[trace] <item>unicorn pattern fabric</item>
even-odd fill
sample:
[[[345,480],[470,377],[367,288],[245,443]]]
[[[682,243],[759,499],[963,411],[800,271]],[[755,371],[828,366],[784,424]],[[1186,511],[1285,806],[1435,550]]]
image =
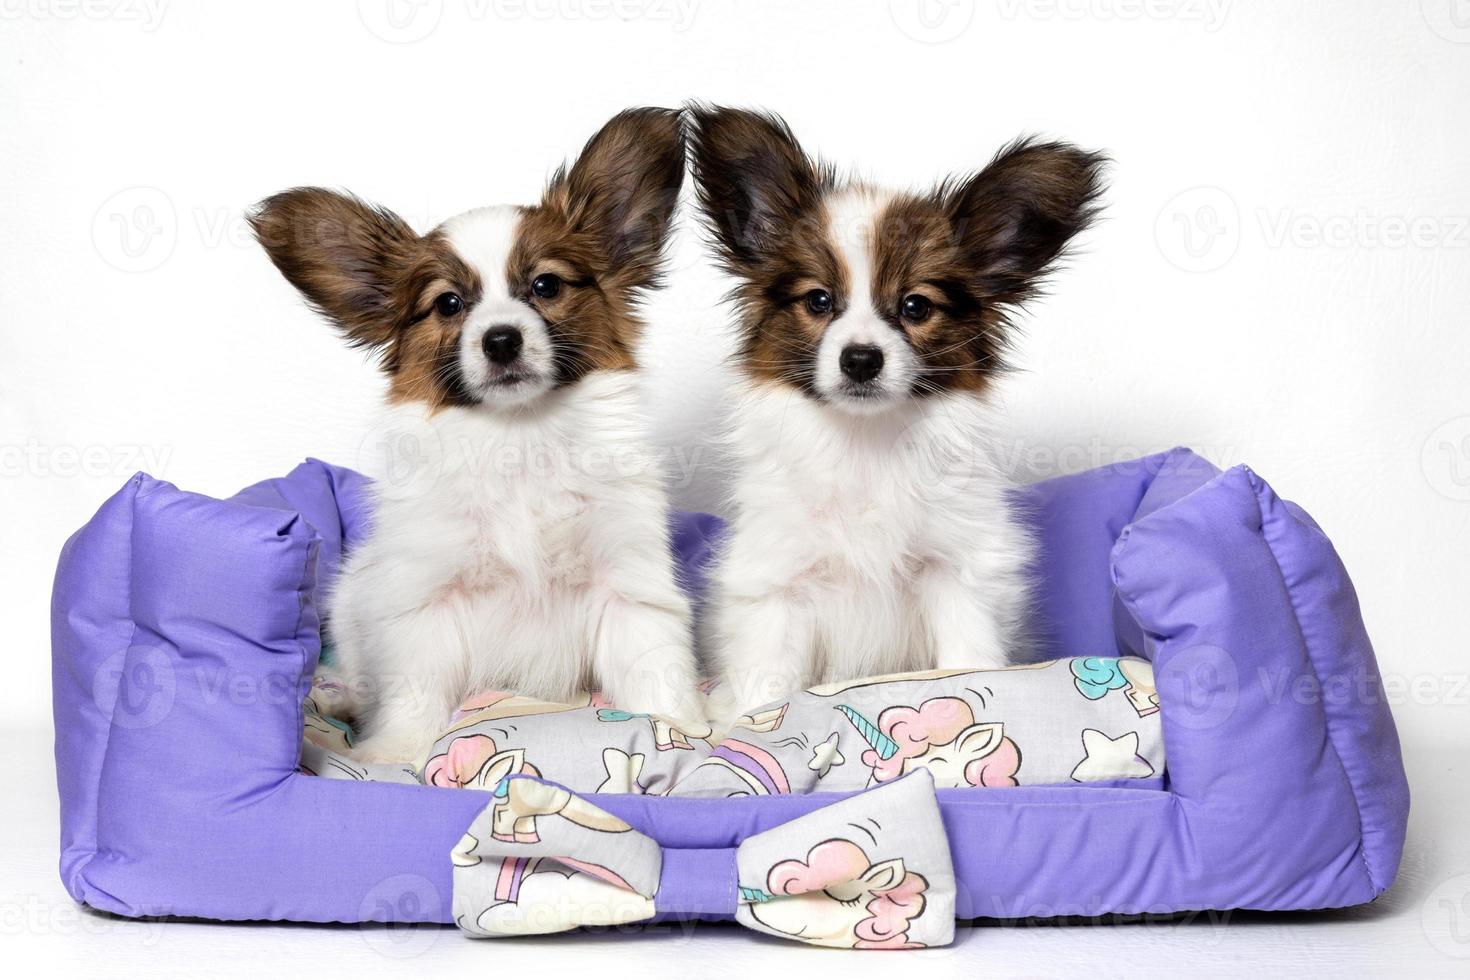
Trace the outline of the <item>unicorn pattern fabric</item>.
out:
[[[934,789],[995,788],[1077,782],[1162,786],[1164,766],[1160,705],[1150,665],[1141,659],[1081,658],[995,670],[919,672],[819,686],[748,712],[724,739],[711,745],[709,731],[619,710],[593,695],[566,706],[495,693],[473,700],[429,750],[416,778],[434,785],[493,790],[493,798],[454,851],[454,920],[471,937],[526,935],[647,921],[657,915],[664,854],[657,844],[579,793],[642,793],[718,797],[842,791],[853,795],[741,842],[725,877],[735,921],[755,930],[819,945],[859,949],[912,949],[948,943],[953,936],[954,876]],[[330,723],[308,737],[331,740],[348,737]]]
[[[945,944],[953,937],[954,877],[934,790],[1067,783],[1160,780],[1165,769],[1159,704],[1148,662],[1136,659],[1084,658],[996,670],[915,672],[816,687],[750,711],[716,744],[709,729],[619,709],[592,693],[567,704],[490,691],[462,704],[447,728],[411,765],[361,764],[349,759],[353,731],[334,717],[345,698],[331,677],[319,677],[306,703],[301,769],[315,775],[490,791],[492,799],[452,852],[455,922],[473,937],[530,935],[643,922],[656,916],[664,855],[657,843],[578,794],[645,794],[717,797],[860,791],[854,795],[742,842],[728,874],[730,913],[750,929],[819,945],[859,949],[912,949]]]
[[[507,776],[540,776],[580,792],[726,797],[862,790],[925,769],[940,788],[999,788],[1027,785],[1162,780],[1165,764],[1160,708],[1149,662],[1137,658],[1091,657],[990,670],[907,673],[820,686],[750,711],[717,743],[708,728],[622,710],[591,694],[571,703],[555,704],[500,692],[488,692],[462,705],[445,732],[410,765],[361,765],[347,757],[352,731],[330,716],[340,694],[329,679],[320,679],[306,705],[302,769],[314,775],[492,790]]]
[[[856,949],[914,949],[948,944],[954,935],[955,878],[931,775],[922,770],[869,792],[852,796],[750,837],[724,855],[729,864],[725,898],[736,921],[756,931],[817,945]],[[465,933],[476,938],[554,933],[585,926],[607,926],[647,921],[657,914],[665,854],[656,842],[564,787],[528,776],[509,776],[496,788],[492,802],[474,821],[453,852],[455,921]]]
[[[861,790],[924,768],[940,788],[1002,787],[1162,778],[1165,763],[1162,731],[1150,664],[1138,658],[1081,658],[993,670],[920,672],[819,686],[746,714],[706,760],[676,786],[677,795],[730,796]]]
[[[301,762],[304,771],[325,777],[428,784],[441,787],[492,790],[506,775],[545,775],[580,791],[666,795],[711,751],[710,729],[614,708],[599,695],[587,694],[570,703],[554,703],[502,692],[488,692],[471,699],[458,709],[445,732],[413,764],[362,764],[350,758],[352,730],[329,716],[338,696],[335,680],[319,676],[306,705],[306,730]]]

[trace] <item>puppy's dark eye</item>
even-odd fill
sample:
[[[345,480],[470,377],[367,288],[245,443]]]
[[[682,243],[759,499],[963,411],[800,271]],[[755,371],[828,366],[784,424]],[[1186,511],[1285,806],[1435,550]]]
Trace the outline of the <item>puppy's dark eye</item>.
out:
[[[814,289],[806,294],[805,299],[807,310],[816,315],[825,315],[831,312],[833,305],[832,297],[827,291],[820,289]]]
[[[434,302],[435,311],[442,317],[452,317],[463,311],[464,305],[462,298],[458,294],[447,292],[438,296]]]
[[[537,276],[532,282],[531,287],[533,294],[539,298],[546,299],[552,298],[558,295],[562,286],[562,279],[557,275],[548,273]]]
[[[901,313],[904,319],[917,323],[927,319],[932,310],[932,302],[926,297],[919,294],[911,294],[904,297],[901,303]]]

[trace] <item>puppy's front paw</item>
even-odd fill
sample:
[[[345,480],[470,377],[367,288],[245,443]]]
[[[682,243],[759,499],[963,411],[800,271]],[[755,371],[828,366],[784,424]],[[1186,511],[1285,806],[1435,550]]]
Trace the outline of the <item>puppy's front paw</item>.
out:
[[[697,729],[705,724],[705,710],[702,699],[696,690],[691,688],[687,690],[659,689],[630,692],[626,702],[617,702],[618,707],[632,712],[645,713],[683,724],[690,729]]]
[[[706,715],[717,736],[723,738],[741,715],[741,708],[729,684],[719,683],[708,693],[706,700]]]
[[[409,765],[417,768],[423,761],[436,737],[431,735],[420,738],[412,738],[381,736],[371,736],[359,741],[351,747],[347,754],[352,760],[361,764],[388,764]]]
[[[987,646],[964,643],[947,644],[941,649],[935,659],[935,668],[942,670],[958,671],[1002,669],[1012,665],[1005,652],[997,646]]]

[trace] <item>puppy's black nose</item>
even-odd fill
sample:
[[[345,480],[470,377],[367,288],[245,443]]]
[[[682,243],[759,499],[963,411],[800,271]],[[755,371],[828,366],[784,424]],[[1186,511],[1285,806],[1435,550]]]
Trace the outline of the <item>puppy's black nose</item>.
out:
[[[880,347],[864,344],[853,344],[845,347],[841,352],[839,363],[843,374],[852,380],[860,383],[873,380],[880,374],[884,364],[884,356]]]
[[[494,326],[484,335],[482,343],[487,357],[495,364],[506,365],[515,360],[522,350],[523,338],[519,329],[513,326]]]

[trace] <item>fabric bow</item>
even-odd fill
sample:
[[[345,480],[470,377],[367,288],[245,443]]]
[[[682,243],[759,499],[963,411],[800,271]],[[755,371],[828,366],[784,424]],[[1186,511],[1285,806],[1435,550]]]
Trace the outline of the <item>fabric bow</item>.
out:
[[[642,922],[655,916],[712,910],[679,907],[695,876],[707,892],[712,881],[727,894],[728,912],[749,929],[818,945],[847,948],[913,949],[949,944],[954,934],[955,877],[930,772],[920,769],[901,778],[845,798],[750,837],[730,851],[665,852],[653,839],[561,786],[528,775],[509,776],[498,784],[491,804],[477,816],[453,852],[453,910],[457,925],[471,937],[546,934],[579,928]]]

